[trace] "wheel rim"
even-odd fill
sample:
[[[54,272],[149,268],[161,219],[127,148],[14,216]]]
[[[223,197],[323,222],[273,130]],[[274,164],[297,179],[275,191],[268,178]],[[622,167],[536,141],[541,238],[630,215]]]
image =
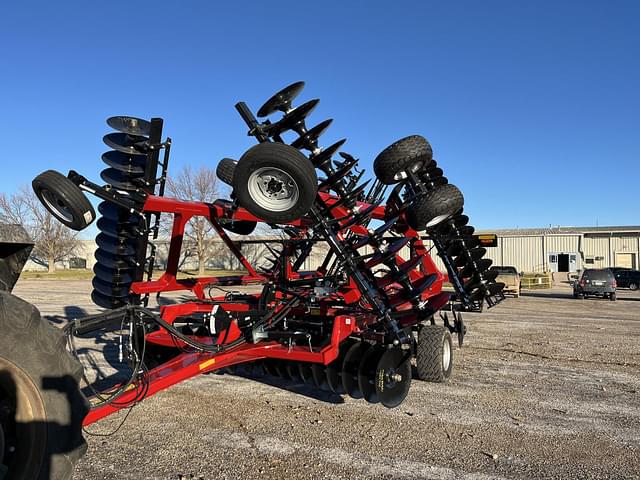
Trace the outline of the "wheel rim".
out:
[[[248,192],[255,203],[260,207],[270,211],[277,212],[287,211],[297,205],[300,193],[297,182],[287,173],[280,169],[272,167],[262,167],[253,172],[250,176],[248,182]]]
[[[426,224],[426,227],[430,228],[438,225],[452,216],[452,214],[445,214],[443,215],[439,215],[435,217]]]
[[[48,210],[58,217],[68,222],[73,222],[73,215],[67,206],[65,201],[58,195],[54,192],[47,189],[42,189],[40,193],[43,201],[45,204]]]
[[[636,290],[638,289],[638,285],[634,283],[631,283],[629,286],[630,290]]]
[[[421,161],[418,161],[411,165],[408,169],[411,173],[415,173],[419,171],[425,163]],[[395,180],[393,181],[400,181],[406,179],[408,176],[407,170],[402,170],[394,175],[393,179]]]
[[[0,454],[0,468],[8,468],[7,478],[18,480],[24,480],[37,478],[44,455],[47,435],[46,416],[44,402],[33,382],[25,372],[14,364],[0,356],[0,438],[0,445],[4,446]]]
[[[446,337],[445,337],[443,341],[443,345],[442,366],[444,372],[448,371],[451,361],[451,347]]]

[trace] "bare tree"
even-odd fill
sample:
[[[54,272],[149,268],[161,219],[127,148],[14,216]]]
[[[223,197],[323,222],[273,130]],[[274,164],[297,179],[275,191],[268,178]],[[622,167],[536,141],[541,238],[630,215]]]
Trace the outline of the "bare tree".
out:
[[[203,166],[195,171],[189,166],[185,166],[176,176],[167,178],[167,189],[169,194],[180,199],[201,202],[212,202],[220,195],[218,181],[214,169]],[[185,231],[183,253],[185,257],[194,256],[198,262],[198,274],[203,275],[205,270],[206,262],[211,247],[216,235],[212,225],[205,217],[192,217],[189,222]]]
[[[55,264],[73,254],[79,245],[77,233],[65,226],[54,218],[42,205],[30,188],[23,186],[16,193],[9,195],[0,192],[0,222],[22,225],[35,243],[31,256],[33,261],[48,268],[49,273],[55,272]]]

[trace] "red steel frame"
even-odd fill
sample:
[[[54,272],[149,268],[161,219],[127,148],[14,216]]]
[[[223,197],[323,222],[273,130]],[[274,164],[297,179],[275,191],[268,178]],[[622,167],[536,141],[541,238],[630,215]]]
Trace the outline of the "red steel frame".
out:
[[[266,283],[267,276],[259,274],[243,255],[221,226],[219,219],[262,221],[244,209],[233,207],[230,202],[219,201],[212,204],[186,201],[156,196],[148,196],[142,211],[174,214],[174,219],[166,271],[156,280],[136,282],[131,285],[131,293],[141,295],[161,292],[185,290],[191,291],[201,302],[197,301],[162,307],[159,315],[167,322],[172,323],[176,318],[196,313],[211,313],[215,306],[203,300],[223,301],[225,298],[207,298],[204,288],[211,285],[246,285]],[[265,341],[258,344],[243,344],[220,353],[207,353],[183,350],[167,362],[146,373],[147,397],[197,375],[209,372],[235,364],[267,358],[327,364],[338,357],[340,343],[350,335],[359,333],[364,326],[376,320],[371,314],[345,314],[332,307],[330,297],[321,306],[321,315],[334,319],[330,343],[315,352],[307,346],[285,346],[275,341]],[[177,279],[179,260],[185,228],[192,216],[206,217],[210,221],[222,239],[248,271],[246,275]],[[449,295],[441,292],[442,284],[446,277],[439,271],[417,233],[407,226],[401,226],[403,235],[414,238],[413,249],[415,255],[422,255],[421,271],[412,271],[410,275],[413,281],[425,275],[436,274],[435,280],[421,296],[435,312],[449,300]],[[84,420],[84,425],[89,425],[136,400],[139,392],[137,386],[133,386],[118,398],[118,406],[107,404],[92,409]],[[173,337],[164,328],[146,335],[146,341],[153,344],[178,348],[187,346],[183,342]],[[346,303],[354,303],[360,300],[361,295],[353,280],[350,285],[342,289],[339,295]],[[238,339],[242,333],[233,321],[226,332],[219,332],[217,343],[229,343]],[[224,302],[223,306],[226,311],[247,311],[250,305],[237,302]],[[320,191],[319,196],[325,204],[330,206],[340,198]],[[371,218],[381,220],[385,219],[385,206],[374,208]],[[418,319],[409,314],[399,323],[402,328],[416,323]],[[335,219],[348,216],[347,210],[337,207],[331,211]],[[360,225],[353,225],[350,230],[362,235],[368,234],[366,228]],[[311,225],[305,220],[297,220],[288,224],[303,228]],[[299,278],[300,274],[289,269],[288,274],[293,278]],[[367,208],[370,204],[358,202],[359,210]],[[404,260],[398,254],[397,260],[400,265]],[[275,300],[274,309],[281,308]],[[315,272],[314,275],[321,276],[323,272]]]

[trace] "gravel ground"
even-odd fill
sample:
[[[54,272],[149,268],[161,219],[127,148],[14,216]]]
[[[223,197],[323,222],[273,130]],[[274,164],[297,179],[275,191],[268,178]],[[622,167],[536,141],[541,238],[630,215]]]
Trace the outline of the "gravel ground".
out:
[[[230,479],[285,478],[289,479],[416,478],[441,479],[536,478],[578,479],[599,478],[640,478],[640,295],[620,290],[618,302],[595,299],[573,300],[568,289],[528,293],[484,313],[465,316],[469,331],[464,348],[456,350],[454,378],[446,385],[414,381],[407,399],[400,407],[391,410],[359,400],[334,397],[297,385],[222,374],[202,375],[154,396],[135,408],[120,431],[109,437],[88,436],[89,452],[77,466],[75,478],[87,480],[110,479]],[[37,305],[53,322],[95,311],[89,302],[89,282],[21,280],[15,293]],[[87,348],[101,377],[112,373],[100,352],[115,346],[103,338]],[[91,433],[108,433],[116,429],[124,417],[121,412],[89,427]]]

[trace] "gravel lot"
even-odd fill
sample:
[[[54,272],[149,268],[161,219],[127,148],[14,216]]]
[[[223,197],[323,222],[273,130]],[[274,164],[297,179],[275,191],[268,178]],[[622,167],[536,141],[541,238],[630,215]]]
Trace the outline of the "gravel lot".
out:
[[[640,478],[640,295],[620,290],[618,301],[572,299],[568,289],[529,293],[518,299],[510,299],[487,313],[465,316],[469,331],[464,349],[456,350],[454,378],[446,385],[414,381],[406,402],[393,411],[358,400],[337,398],[294,385],[221,374],[199,376],[147,400],[133,410],[123,427],[111,437],[88,436],[89,452],[78,466],[75,478],[84,480],[117,479],[240,478],[304,479],[401,478],[455,479],[520,478]],[[53,322],[95,311],[89,301],[89,282],[21,280],[14,293],[37,305]],[[117,427],[124,416],[121,412],[88,428],[92,433],[108,433]],[[100,369],[106,365],[100,354],[104,343],[95,343],[92,357]]]

